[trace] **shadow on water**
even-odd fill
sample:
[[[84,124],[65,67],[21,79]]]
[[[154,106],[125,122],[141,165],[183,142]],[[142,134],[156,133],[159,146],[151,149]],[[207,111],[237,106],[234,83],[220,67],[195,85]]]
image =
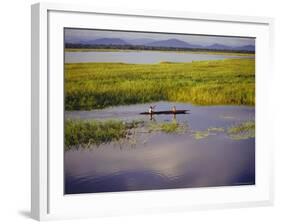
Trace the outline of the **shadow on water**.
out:
[[[156,121],[155,115],[156,117],[157,115],[152,114],[152,113],[147,116],[149,116],[151,121]],[[172,119],[172,121],[177,122],[177,115],[175,114],[171,114],[170,116]]]

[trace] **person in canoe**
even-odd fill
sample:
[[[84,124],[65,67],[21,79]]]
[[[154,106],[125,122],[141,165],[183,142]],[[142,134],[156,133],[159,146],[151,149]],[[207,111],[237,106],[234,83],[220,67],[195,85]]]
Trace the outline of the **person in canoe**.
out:
[[[172,107],[173,117],[173,121],[176,122],[176,106],[174,106]]]
[[[153,106],[150,106],[149,109],[149,114],[152,114],[154,109],[156,106],[157,105]]]

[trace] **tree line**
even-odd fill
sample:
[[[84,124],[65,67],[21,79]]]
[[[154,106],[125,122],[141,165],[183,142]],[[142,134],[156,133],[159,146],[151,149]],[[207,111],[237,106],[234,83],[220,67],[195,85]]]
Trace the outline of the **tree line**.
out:
[[[170,47],[160,47],[156,46],[136,45],[117,45],[113,44],[109,45],[105,45],[87,44],[81,44],[65,43],[65,48],[78,49],[111,49],[118,50],[116,49],[125,50],[141,50],[170,51],[192,51],[196,52],[197,51],[218,52],[237,53],[255,53],[255,51],[243,50],[220,49],[197,48],[190,48]]]

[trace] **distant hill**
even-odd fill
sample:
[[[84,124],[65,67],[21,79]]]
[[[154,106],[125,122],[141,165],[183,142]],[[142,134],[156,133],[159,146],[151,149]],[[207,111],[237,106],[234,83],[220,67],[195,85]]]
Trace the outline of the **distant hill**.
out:
[[[125,41],[130,44],[135,45],[145,45],[155,41],[154,39],[146,38],[139,38],[137,39],[126,39]]]
[[[84,44],[99,45],[127,45],[129,44],[125,41],[119,38],[99,38],[101,39],[90,40],[81,42],[79,42]]]
[[[249,51],[255,51],[255,46],[253,45],[247,45],[243,46],[233,48],[236,50]]]
[[[227,50],[225,49],[230,50],[233,48],[231,47],[226,45],[218,44],[214,44],[204,47],[208,49],[219,50]]]
[[[117,49],[118,47],[123,48],[125,45],[129,49],[140,48],[138,49],[155,48],[166,48],[189,49],[194,49],[198,50],[203,49],[203,50],[234,51],[240,51],[255,52],[255,45],[249,45],[239,46],[235,47],[216,43],[211,45],[205,46],[200,45],[196,44],[192,44],[175,38],[171,39],[155,41],[155,40],[148,38],[128,39],[124,40],[120,38],[100,38],[98,39],[86,39],[82,40],[74,39],[66,39],[66,44],[71,45],[78,45],[82,48],[87,45],[87,47],[92,46],[104,46],[108,45],[109,46],[114,45]]]
[[[69,44],[76,44],[93,45],[128,45],[129,43],[119,38],[107,38],[91,39],[85,39],[83,40],[79,39],[75,38],[77,39],[70,39],[66,40],[66,43]]]
[[[219,44],[214,44],[212,45],[206,46],[205,48],[213,50],[228,50],[245,51],[255,51],[255,47],[254,45],[250,45],[240,46],[235,47]]]
[[[187,42],[176,39],[169,39],[167,40],[155,41],[147,44],[147,46],[160,47],[166,47],[183,48],[202,48],[202,46],[200,45],[196,45],[187,43]]]

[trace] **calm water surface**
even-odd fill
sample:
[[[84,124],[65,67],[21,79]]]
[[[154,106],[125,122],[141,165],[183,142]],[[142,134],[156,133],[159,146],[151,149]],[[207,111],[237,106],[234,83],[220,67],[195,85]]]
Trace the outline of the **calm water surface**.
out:
[[[189,53],[179,52],[174,52],[148,51],[118,51],[114,52],[65,52],[65,63],[75,63],[98,62],[113,62],[111,63],[117,62],[139,64],[143,64],[158,63],[162,61],[179,62],[187,62],[207,60],[218,60],[230,58],[254,58],[251,56],[240,56],[230,55],[208,54],[199,54]]]
[[[174,116],[170,115],[161,115],[155,116],[139,115],[140,112],[147,111],[150,104],[144,104],[112,107],[101,110],[65,112],[66,118],[79,119],[96,119],[100,120],[113,119],[118,119],[126,121],[137,120],[142,120],[148,123],[164,123],[177,122],[186,126],[189,131],[169,134],[161,132],[144,132],[140,129],[136,131],[132,140],[93,146],[89,149],[75,148],[65,153],[65,194],[127,191],[197,187],[245,185],[255,184],[255,138],[236,140],[229,137],[226,132],[211,133],[202,139],[196,139],[192,133],[205,130],[211,127],[227,128],[244,121],[253,120],[255,116],[255,107],[237,106],[195,106],[188,104],[164,102],[155,102],[156,110],[168,110],[174,105],[179,109],[189,109],[191,113]]]

